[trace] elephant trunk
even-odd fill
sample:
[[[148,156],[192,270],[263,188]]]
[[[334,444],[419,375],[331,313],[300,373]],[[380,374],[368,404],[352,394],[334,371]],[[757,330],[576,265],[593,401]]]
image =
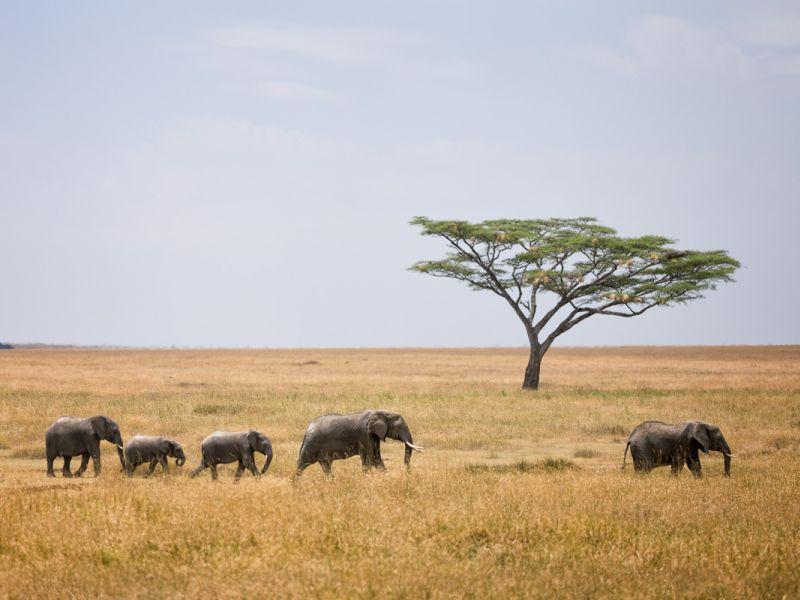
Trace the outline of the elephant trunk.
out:
[[[126,463],[124,455],[123,446],[121,445],[117,445],[117,451],[119,459],[123,472],[126,471]]]
[[[121,434],[117,431],[113,437],[113,442],[116,446],[118,456],[123,472],[127,470],[126,460],[124,454],[124,448]]]
[[[404,463],[407,469],[410,468],[410,463],[412,452],[415,450],[421,452],[425,450],[421,447],[413,444],[413,440],[410,432],[404,432],[401,439],[405,446]]]
[[[723,438],[720,444],[720,450],[724,457],[724,473],[726,477],[730,476],[731,457],[735,456],[731,453],[731,450],[725,439]]]
[[[265,455],[266,455],[266,459],[263,467],[260,472],[261,474],[265,474],[268,470],[273,458],[273,452],[271,444],[267,444]]]
[[[412,452],[412,448],[406,444],[405,448],[404,459],[404,464],[407,469],[410,469],[410,463]]]

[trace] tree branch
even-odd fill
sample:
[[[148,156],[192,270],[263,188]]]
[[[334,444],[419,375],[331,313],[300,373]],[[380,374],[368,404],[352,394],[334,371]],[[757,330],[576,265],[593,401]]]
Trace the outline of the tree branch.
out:
[[[527,318],[520,308],[518,303],[513,300],[499,280],[492,269],[484,263],[481,256],[468,241],[463,242],[469,247],[475,260],[478,264],[497,287],[499,293],[509,304],[520,319],[526,326],[526,331],[528,328],[528,322]],[[470,257],[461,247],[448,236],[443,233],[443,237],[461,252]]]

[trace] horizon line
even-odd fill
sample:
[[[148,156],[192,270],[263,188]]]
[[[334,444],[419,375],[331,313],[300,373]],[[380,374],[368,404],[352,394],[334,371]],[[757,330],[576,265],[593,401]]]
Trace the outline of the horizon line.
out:
[[[50,343],[28,342],[24,343],[4,342],[0,345],[0,350],[32,350],[39,349],[62,350],[134,350],[141,351],[186,350],[277,351],[388,350],[516,350],[529,351],[528,346],[507,346],[501,345],[479,346],[283,346],[234,346],[144,345],[88,344]],[[585,345],[565,345],[553,346],[552,350],[563,349],[658,348],[725,348],[790,347],[800,346],[800,342],[792,343],[759,343],[701,344],[607,344]],[[1,348],[4,343],[11,348]]]

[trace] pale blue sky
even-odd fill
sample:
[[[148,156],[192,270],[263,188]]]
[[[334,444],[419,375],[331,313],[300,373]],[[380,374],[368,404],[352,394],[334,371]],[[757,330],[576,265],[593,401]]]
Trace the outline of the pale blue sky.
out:
[[[795,2],[127,2],[3,2],[0,7],[0,340],[61,343],[212,346],[408,346],[525,345],[524,332],[512,312],[492,295],[405,271],[414,261],[442,253],[435,241],[420,238],[407,222],[413,215],[470,219],[593,215],[627,235],[654,233],[677,237],[684,248],[726,248],[744,264],[735,284],[724,286],[706,300],[628,320],[595,317],[560,339],[562,345],[800,343],[797,310],[800,213],[800,6]]]

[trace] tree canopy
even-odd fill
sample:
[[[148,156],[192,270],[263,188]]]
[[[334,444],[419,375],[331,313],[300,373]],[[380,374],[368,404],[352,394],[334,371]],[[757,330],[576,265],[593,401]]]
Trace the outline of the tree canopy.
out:
[[[490,220],[477,223],[452,220],[433,220],[422,216],[413,218],[410,224],[420,227],[422,235],[437,237],[446,242],[449,251],[443,259],[418,261],[410,269],[429,275],[461,280],[474,290],[487,290],[504,299],[525,325],[531,346],[531,360],[535,359],[535,382],[529,380],[527,370],[524,387],[538,387],[539,362],[556,338],[584,320],[595,315],[626,317],[639,316],[654,307],[673,305],[701,298],[719,283],[729,281],[740,264],[723,250],[681,250],[674,248],[675,240],[657,235],[622,237],[613,229],[599,224],[591,217],[520,220]],[[537,309],[538,295],[549,292],[555,295],[555,304],[541,314]],[[554,327],[546,337],[540,339],[543,329],[553,321]]]

